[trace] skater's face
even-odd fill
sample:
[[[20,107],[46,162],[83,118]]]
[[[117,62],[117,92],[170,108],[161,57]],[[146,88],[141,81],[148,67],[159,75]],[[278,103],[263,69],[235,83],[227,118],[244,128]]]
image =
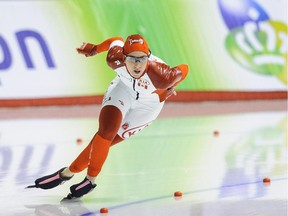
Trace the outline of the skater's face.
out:
[[[147,54],[141,51],[135,51],[130,53],[128,54],[130,55],[125,55],[125,62],[127,69],[131,76],[132,76],[135,78],[140,78],[143,74],[145,71],[149,56],[148,58]]]

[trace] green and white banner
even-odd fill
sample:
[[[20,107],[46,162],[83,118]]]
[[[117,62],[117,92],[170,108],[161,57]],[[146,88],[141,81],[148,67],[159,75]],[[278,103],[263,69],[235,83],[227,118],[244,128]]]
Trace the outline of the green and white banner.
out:
[[[287,0],[278,0],[277,4],[269,0],[201,0],[160,0],[156,1],[152,0],[65,0],[37,1],[33,0],[17,1],[0,1],[0,99],[58,97],[100,95],[104,94],[109,83],[116,74],[106,64],[104,53],[91,58],[86,58],[77,54],[75,49],[84,42],[99,43],[109,37],[118,36],[125,38],[131,34],[140,33],[147,39],[152,53],[161,58],[171,66],[185,63],[189,65],[190,72],[186,80],[177,87],[179,91],[287,91],[287,49],[288,45],[287,14]]]

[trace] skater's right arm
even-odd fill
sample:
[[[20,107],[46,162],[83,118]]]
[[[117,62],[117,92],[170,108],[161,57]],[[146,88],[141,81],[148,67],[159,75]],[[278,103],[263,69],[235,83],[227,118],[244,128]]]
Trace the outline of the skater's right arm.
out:
[[[123,38],[119,37],[113,37],[106,40],[101,43],[96,45],[97,44],[87,43],[83,43],[81,47],[76,49],[79,54],[82,54],[86,56],[86,57],[90,57],[102,52],[107,51],[112,47],[115,46],[123,46],[123,42],[124,42]]]

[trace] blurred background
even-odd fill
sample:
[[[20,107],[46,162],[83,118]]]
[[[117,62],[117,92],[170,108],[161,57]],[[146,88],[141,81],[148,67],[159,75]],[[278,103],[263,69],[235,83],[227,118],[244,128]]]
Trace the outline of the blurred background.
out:
[[[19,1],[9,0],[1,0],[0,5],[1,11],[0,54],[0,105],[7,106],[29,104],[39,104],[76,103],[92,103],[99,102],[95,96],[103,95],[110,81],[116,75],[105,63],[106,54],[102,53],[97,57],[87,58],[78,55],[75,49],[83,44],[81,42],[99,43],[110,37],[119,36],[125,38],[131,34],[140,33],[146,38],[150,46],[152,53],[161,58],[171,66],[175,66],[182,63],[188,64],[190,68],[190,73],[183,83],[178,86],[179,96],[176,100],[193,100],[255,98],[287,98],[287,0],[278,0],[276,5],[267,0],[243,0],[239,1],[219,0],[178,0],[161,0],[156,2],[151,0],[108,0],[104,1],[96,0],[23,0]],[[31,101],[31,99],[44,99],[48,100]]]
[[[237,215],[274,215],[285,216],[287,212],[287,63],[288,35],[287,0],[144,0],[0,0],[0,167],[1,211],[9,215],[98,215],[101,207],[108,207],[113,210],[108,215],[180,215]],[[22,189],[40,176],[45,175],[69,164],[89,142],[98,127],[98,116],[103,95],[115,74],[106,64],[106,53],[89,58],[79,55],[75,50],[85,42],[97,44],[110,37],[119,36],[124,38],[139,32],[145,37],[153,54],[159,57],[172,67],[183,63],[188,64],[190,70],[186,79],[176,87],[177,95],[170,97],[159,118],[153,124],[138,135],[113,148],[97,182],[97,190],[83,199],[83,203],[66,207],[59,204],[59,200],[69,192],[69,184],[52,191],[26,190]],[[184,194],[182,201],[170,200],[176,190],[181,190]],[[269,176],[272,180],[271,188],[264,187],[261,180]],[[81,175],[75,178],[71,184],[83,179]]]

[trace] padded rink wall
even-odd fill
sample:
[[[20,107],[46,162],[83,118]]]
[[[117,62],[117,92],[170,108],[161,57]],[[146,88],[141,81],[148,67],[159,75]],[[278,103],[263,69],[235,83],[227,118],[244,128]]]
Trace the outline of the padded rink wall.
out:
[[[84,42],[99,43],[109,37],[118,36],[125,38],[130,34],[141,33],[147,40],[153,53],[161,58],[171,66],[185,63],[189,65],[190,73],[183,83],[176,87],[177,97],[172,96],[169,101],[245,100],[266,99],[287,99],[287,49],[288,45],[287,14],[287,1],[253,0],[232,1],[228,0],[160,0],[156,1],[152,0],[139,1],[125,0],[121,1],[113,0],[60,0],[30,0],[16,1],[0,1],[1,26],[0,35],[0,107],[90,104],[101,103],[102,97],[115,74],[106,64],[105,59],[106,55],[102,53],[95,57],[86,58],[77,54],[75,48],[80,46]]]

